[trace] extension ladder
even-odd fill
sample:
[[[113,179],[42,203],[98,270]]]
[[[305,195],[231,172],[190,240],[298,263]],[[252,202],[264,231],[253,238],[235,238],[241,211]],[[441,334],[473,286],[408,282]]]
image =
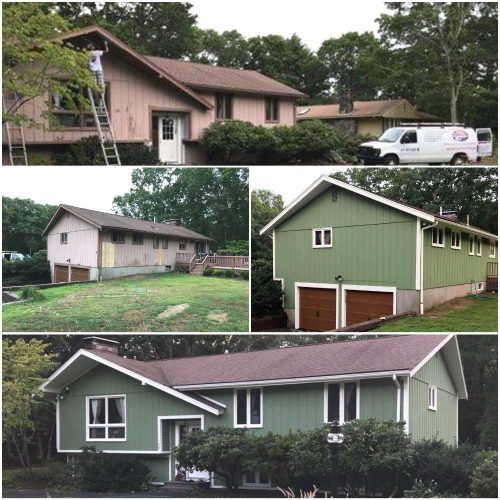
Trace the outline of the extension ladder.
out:
[[[27,156],[24,132],[22,124],[17,124],[7,121],[5,124],[6,133],[8,144],[10,164],[13,165],[28,165],[28,161]],[[4,113],[8,113],[14,106],[18,105],[20,99],[17,93],[13,93],[13,99],[9,100],[3,96],[3,103]]]
[[[96,105],[94,93],[89,87],[88,89],[89,100],[91,104],[94,118],[96,125],[101,146],[106,165],[121,165],[120,159],[107,107],[105,101],[104,93],[98,94],[97,96],[98,102]]]

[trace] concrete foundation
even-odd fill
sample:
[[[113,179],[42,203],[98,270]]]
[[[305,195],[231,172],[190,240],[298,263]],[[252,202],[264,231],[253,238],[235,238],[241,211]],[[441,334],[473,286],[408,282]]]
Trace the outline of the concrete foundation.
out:
[[[150,265],[148,266],[137,266],[115,267],[102,268],[102,279],[105,280],[112,279],[134,275],[170,272],[175,269],[167,269],[167,266],[163,265]]]
[[[419,312],[419,291],[415,290],[406,290],[398,289],[396,292],[396,313],[398,314],[406,312]]]
[[[424,310],[427,310],[435,306],[459,297],[464,297],[470,293],[480,293],[486,290],[486,283],[481,282],[476,284],[465,284],[429,289],[424,290]],[[481,283],[482,283],[482,290],[480,287]]]

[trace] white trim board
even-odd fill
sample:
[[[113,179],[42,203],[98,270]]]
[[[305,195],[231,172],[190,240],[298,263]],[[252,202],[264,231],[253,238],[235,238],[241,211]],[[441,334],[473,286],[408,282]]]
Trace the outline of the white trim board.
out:
[[[295,294],[295,329],[300,329],[300,309],[299,292],[299,288],[313,288],[332,289],[336,289],[336,328],[339,329],[339,309],[338,284],[321,283],[317,283],[295,282],[294,286]]]

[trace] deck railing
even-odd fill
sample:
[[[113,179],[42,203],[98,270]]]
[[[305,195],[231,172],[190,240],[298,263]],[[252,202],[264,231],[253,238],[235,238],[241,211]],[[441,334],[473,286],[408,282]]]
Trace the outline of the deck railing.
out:
[[[497,277],[498,275],[498,263],[496,262],[488,262],[487,265],[487,277]]]
[[[223,268],[234,269],[240,269],[249,270],[249,256],[227,256],[211,255],[209,258],[209,267]]]
[[[196,253],[176,253],[176,266],[177,270],[191,272],[194,267],[196,263],[197,255]]]

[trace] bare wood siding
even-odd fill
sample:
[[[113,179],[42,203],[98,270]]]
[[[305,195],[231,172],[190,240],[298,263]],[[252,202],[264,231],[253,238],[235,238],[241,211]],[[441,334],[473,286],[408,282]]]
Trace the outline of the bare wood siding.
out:
[[[294,114],[295,112],[293,100],[281,98],[280,101],[279,116],[280,118],[279,122],[266,122],[265,117],[265,96],[234,96],[233,105],[233,118],[239,120],[251,122],[255,125],[260,125],[268,127],[272,127],[282,125],[292,126],[294,123]]]
[[[125,243],[121,244],[113,243],[111,238],[112,234],[111,231],[105,231],[102,235],[102,267],[120,267],[137,266],[160,265],[170,265],[174,268],[176,252],[195,253],[195,241],[187,241],[186,251],[179,251],[179,239],[168,238],[168,249],[162,249],[162,242],[160,236],[160,244],[158,249],[153,248],[153,235],[144,235],[143,245],[138,245],[132,244],[132,233],[128,232],[125,235]]]
[[[48,235],[47,241],[48,259],[50,262],[52,274],[54,269],[54,263],[64,263],[71,258],[71,265],[79,266],[97,267],[98,233],[98,229],[79,218],[71,214],[64,214],[53,227]],[[67,233],[67,244],[60,244],[60,233]]]

